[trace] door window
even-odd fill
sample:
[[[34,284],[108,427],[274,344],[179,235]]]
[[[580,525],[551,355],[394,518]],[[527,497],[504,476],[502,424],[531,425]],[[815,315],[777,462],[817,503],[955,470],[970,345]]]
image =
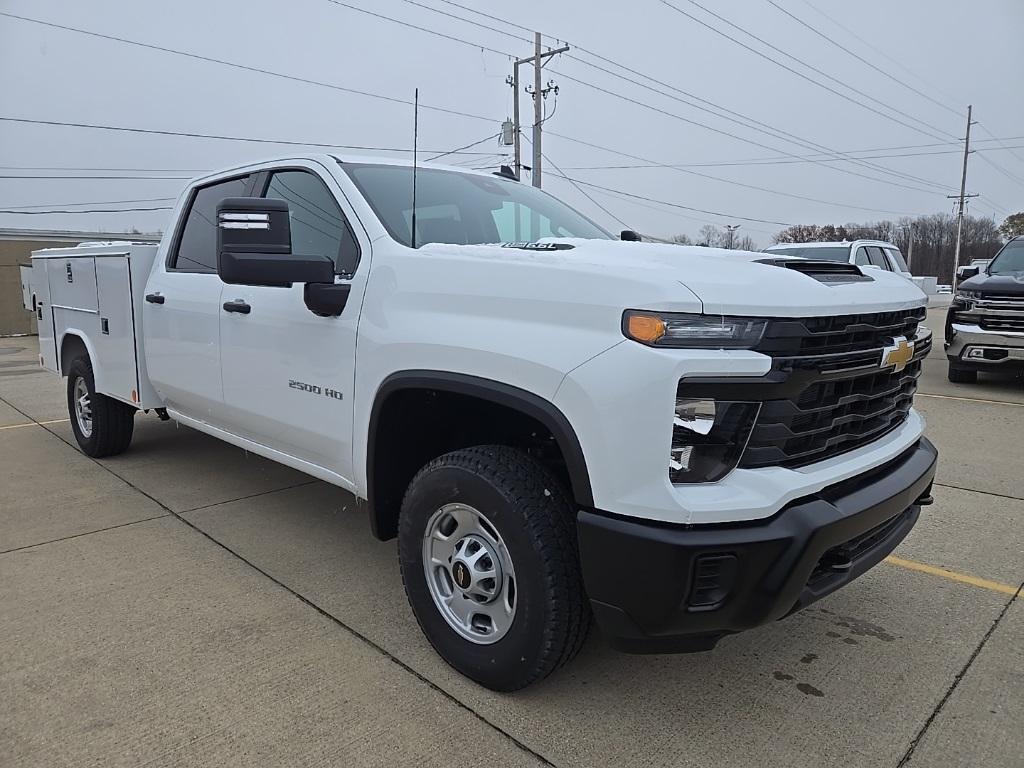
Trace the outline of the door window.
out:
[[[250,184],[250,176],[246,175],[208,185],[197,189],[193,195],[188,211],[184,226],[169,263],[170,268],[178,271],[201,272],[208,273],[217,271],[217,261],[216,246],[217,237],[216,210],[219,203],[226,198],[247,196]]]
[[[324,255],[334,260],[336,273],[347,276],[354,274],[359,260],[359,247],[349,225],[334,196],[320,178],[311,172],[295,170],[273,172],[264,197],[285,200],[289,206],[290,223],[293,253],[304,256]]]
[[[855,259],[855,264],[861,266],[865,266],[871,263],[868,257],[867,253],[866,248],[860,247],[856,250]]]
[[[884,250],[888,256],[894,271],[903,272],[909,272],[909,268],[900,251],[895,248],[888,248]]]
[[[870,246],[866,248],[868,255],[871,264],[888,271],[892,271],[892,268],[889,264],[882,249],[876,246]]]

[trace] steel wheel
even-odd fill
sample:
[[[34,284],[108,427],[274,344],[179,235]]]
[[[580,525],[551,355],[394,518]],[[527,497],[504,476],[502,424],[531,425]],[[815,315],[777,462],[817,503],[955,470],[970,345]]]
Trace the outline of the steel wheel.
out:
[[[478,644],[492,644],[503,638],[512,625],[516,610],[516,585],[514,569],[507,548],[497,530],[480,511],[465,504],[452,503],[441,507],[430,518],[424,531],[422,553],[424,569],[429,592],[437,609],[453,629],[464,638]]]
[[[83,437],[87,438],[91,437],[93,429],[93,418],[92,405],[89,392],[88,385],[84,377],[80,376],[75,381],[73,397],[74,397],[74,410],[77,423],[80,431]]]

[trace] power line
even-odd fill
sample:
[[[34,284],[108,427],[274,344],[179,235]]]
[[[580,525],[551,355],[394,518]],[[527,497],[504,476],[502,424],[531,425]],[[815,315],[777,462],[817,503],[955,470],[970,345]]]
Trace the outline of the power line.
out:
[[[551,135],[579,144],[636,160],[649,163],[649,167],[665,168],[690,175],[740,187],[810,202],[838,207],[856,209],[879,213],[885,213],[897,215],[909,215],[904,212],[881,209],[819,199],[785,191],[762,187],[719,177],[678,166],[665,164],[640,156],[616,150],[589,142],[552,132]]]
[[[545,154],[542,153],[545,160],[557,171],[561,178],[567,181],[582,195],[608,216],[626,229],[630,230],[634,228],[623,221],[601,204],[591,195],[587,192],[574,180],[565,174],[560,167]]]
[[[398,24],[405,27],[415,29],[438,37],[510,58],[515,58],[512,54],[480,44],[474,43],[458,37],[424,27],[408,22],[351,5],[340,0],[327,0],[327,2],[361,13]]]
[[[30,205],[6,206],[5,209],[10,211],[15,210],[23,210],[39,208],[52,208],[70,206],[118,205],[151,202],[162,202],[175,200],[176,198],[154,198],[104,201],[77,202],[57,203]]]
[[[19,123],[123,132],[144,134],[222,140],[266,144],[271,144],[332,149],[344,149],[364,151],[403,152],[412,152],[412,148],[405,148],[339,144],[283,139],[269,139],[231,135],[152,129],[124,126],[65,121],[34,119],[5,116],[0,116],[0,121],[15,122]],[[490,153],[474,153],[465,153],[485,155]]]
[[[561,72],[556,72],[560,77],[641,107],[740,141],[760,148],[794,157],[799,157],[773,146],[726,131],[654,106]],[[892,181],[862,174],[849,169],[836,166],[823,165],[823,167],[832,168],[840,172],[874,181],[925,193],[934,194],[934,190],[923,190],[918,187],[912,187]],[[882,171],[896,177],[931,185],[937,188],[945,189],[946,185],[883,168],[877,167]],[[864,163],[868,168],[875,169],[870,163]]]
[[[987,126],[979,122],[978,126],[990,136],[992,141],[994,141],[1003,149],[1007,150],[1019,161],[1024,162],[1024,157],[1017,154],[1014,150],[1021,147],[1011,147],[1003,143],[1003,140],[994,136]]]
[[[293,75],[276,72],[271,70],[166,47],[132,40],[124,38],[0,11],[1,16],[129,45],[163,52],[277,78],[380,100],[405,106],[412,106],[412,101]],[[442,113],[495,123],[493,118],[468,113],[457,110],[420,103],[420,108]],[[334,0],[327,1],[373,15],[378,15]],[[440,33],[433,33],[445,37],[450,37]],[[493,51],[503,55],[509,55],[499,51]]]
[[[685,0],[708,14],[768,47],[805,67],[870,100],[897,114],[901,115],[930,129],[925,130],[897,118],[881,110],[857,100],[847,94],[817,80],[750,46],[676,6],[667,0],[658,0],[663,4],[682,15],[764,59],[821,88],[893,122],[936,139],[940,138],[936,133],[953,136],[948,133],[864,93],[777,47],[692,0]]]
[[[625,100],[642,107],[653,110],[705,129],[776,152],[783,150],[763,144],[688,118],[656,108],[651,105],[626,97],[619,93],[605,89],[583,80],[559,73],[555,73],[570,80],[599,91]],[[409,27],[472,47],[478,47],[498,53],[503,53],[452,35],[437,32],[428,28],[406,22],[387,15],[367,11],[337,0],[328,0],[328,2],[387,21]],[[782,138],[779,134],[792,137],[796,140],[782,139],[792,143],[801,143],[807,149],[829,149],[823,145],[813,143],[789,133],[752,119],[695,96],[672,86],[665,84],[669,88],[712,105],[717,109],[737,115],[743,120],[764,126],[773,133],[767,134],[775,138]],[[576,57],[570,57],[581,63],[678,101],[734,123],[737,121],[675,96],[663,92]],[[946,185],[917,177],[860,160],[850,160],[855,164],[874,169],[894,177],[931,185],[937,188],[945,189]],[[506,34],[517,40],[524,39],[487,25],[410,0],[402,0],[409,4],[501,34]],[[588,51],[589,55],[599,58],[622,68],[640,75],[660,84],[661,82],[623,66],[604,57]],[[452,6],[475,12],[465,6],[446,0],[440,0]],[[851,174],[877,182],[888,183],[883,180],[861,174]],[[840,172],[851,173],[848,169],[834,168]],[[496,17],[481,13],[484,17],[496,20]],[[750,124],[738,123],[744,127],[750,129]]]
[[[913,92],[932,103],[959,116],[959,111],[935,99],[913,86],[896,77],[845,46],[780,5],[774,0],[765,0],[772,6],[799,24],[882,75]]]
[[[188,176],[163,176],[141,175],[96,175],[92,174],[70,175],[24,175],[0,175],[0,179],[21,179],[44,180],[48,179],[61,180],[73,180],[77,179],[86,180],[169,180],[167,181],[187,180],[193,177]]]
[[[664,163],[668,166],[689,168],[706,167],[723,167],[797,164],[802,163],[825,163],[844,162],[844,158],[809,156],[792,158],[784,155],[776,157],[755,158],[746,160],[693,163]],[[960,155],[961,149],[950,149],[925,152],[866,155],[859,155],[858,159],[891,158],[902,158],[953,154]],[[619,165],[570,166],[568,170],[601,170],[650,168],[659,166],[648,164],[621,164]],[[1024,144],[1017,147],[994,147],[971,150],[975,152],[997,151],[1001,149],[1009,149],[1024,148]]]
[[[946,94],[941,93],[941,89],[923,78],[894,58],[885,51],[840,22],[807,0],[801,0],[802,3],[868,48],[920,82],[926,85],[934,91],[939,93],[951,101],[955,101]],[[947,104],[945,108],[958,111]]]
[[[142,173],[207,173],[210,169],[162,168],[125,168],[56,166],[55,166],[0,166],[0,170],[39,171],[56,171],[111,172]]]
[[[633,84],[733,123],[788,142],[800,144],[806,149],[823,149],[832,154],[839,154],[827,147],[813,142],[726,108],[626,66],[620,63],[582,47],[575,47],[588,55],[701,102],[715,108],[710,109],[649,86],[601,66],[592,63],[568,53],[567,58]],[[525,41],[525,39],[494,27],[471,20],[459,15],[443,11],[413,0],[402,0],[412,5],[494,32],[508,36],[518,41]],[[891,169],[859,159],[850,162],[888,174],[895,177],[914,181],[945,189],[945,185]],[[478,12],[450,0],[440,0],[447,4],[472,12],[493,20],[498,21],[497,17]],[[744,138],[689,119],[690,123],[709,130],[721,132],[728,136],[742,141]],[[621,94],[608,91],[585,81],[569,77],[568,79],[609,94],[622,98]],[[651,105],[633,101],[638,105],[650,109]],[[390,17],[373,14],[379,18],[396,21]],[[678,119],[689,120],[678,115],[671,115]],[[735,115],[742,123],[727,115]],[[519,25],[513,25],[523,29],[528,29]],[[877,181],[885,181],[880,179],[871,179]],[[655,110],[667,114],[663,110]],[[724,116],[721,112],[729,113]],[[763,147],[768,145],[756,144]]]
[[[110,209],[60,210],[37,210],[29,211],[10,209],[0,210],[0,214],[32,215],[55,214],[80,214],[113,213],[171,210],[173,206],[161,206],[159,207],[139,207]]]
[[[470,148],[496,138],[501,135],[500,133],[498,134],[492,134],[481,139],[449,151],[442,152],[425,159],[424,162],[429,162]]]
[[[567,176],[557,176],[590,188],[616,193],[631,198],[657,203],[675,208],[731,219],[785,226],[794,226],[790,223],[743,216],[693,207],[643,196],[595,184],[578,179],[573,179]]]

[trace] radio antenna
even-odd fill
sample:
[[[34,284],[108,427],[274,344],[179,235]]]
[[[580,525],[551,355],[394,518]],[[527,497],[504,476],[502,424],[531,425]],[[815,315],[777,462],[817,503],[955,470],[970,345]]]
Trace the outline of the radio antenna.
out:
[[[417,196],[417,167],[418,159],[417,155],[418,147],[418,89],[416,87],[414,97],[414,135],[413,158],[412,191],[411,234],[411,248],[416,249],[416,218]]]

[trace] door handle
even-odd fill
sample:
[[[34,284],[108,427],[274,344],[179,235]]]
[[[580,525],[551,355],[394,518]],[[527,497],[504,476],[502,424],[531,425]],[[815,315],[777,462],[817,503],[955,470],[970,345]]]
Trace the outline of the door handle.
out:
[[[232,313],[249,314],[251,311],[251,306],[243,300],[239,299],[223,303],[223,309],[228,312]]]
[[[145,295],[145,300],[150,303],[159,304],[164,304],[165,300],[164,296],[158,293],[153,293]]]

